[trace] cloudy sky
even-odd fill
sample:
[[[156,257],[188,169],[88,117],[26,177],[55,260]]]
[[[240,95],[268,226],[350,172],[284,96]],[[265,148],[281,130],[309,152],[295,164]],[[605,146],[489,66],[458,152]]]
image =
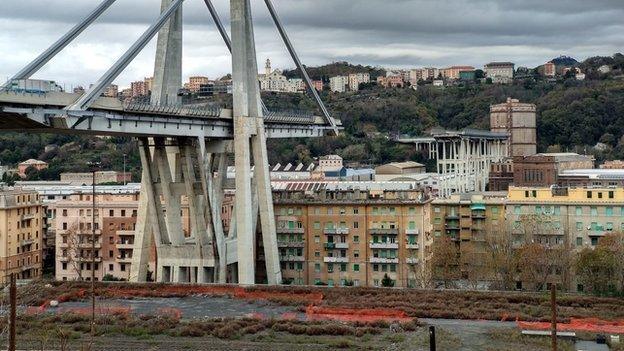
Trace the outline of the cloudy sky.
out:
[[[624,51],[624,0],[273,0],[304,63],[314,65],[337,61],[402,68],[464,64],[480,67],[485,63],[496,60],[514,61],[517,65],[533,67],[562,54],[581,59],[596,55],[608,55]],[[90,28],[38,73],[35,78],[53,79],[69,88],[94,82],[141,34],[158,15],[160,0],[119,0]],[[6,79],[62,35],[98,4],[101,0],[0,0],[0,78]],[[186,0],[184,7],[184,75],[204,75],[218,77],[230,72],[230,58],[202,0]],[[271,58],[275,67],[288,68],[293,66],[261,0],[253,0],[258,60],[261,67],[266,58]],[[155,38],[117,80],[118,85],[124,86],[133,80],[152,75]],[[228,0],[213,0],[226,25],[229,20]]]

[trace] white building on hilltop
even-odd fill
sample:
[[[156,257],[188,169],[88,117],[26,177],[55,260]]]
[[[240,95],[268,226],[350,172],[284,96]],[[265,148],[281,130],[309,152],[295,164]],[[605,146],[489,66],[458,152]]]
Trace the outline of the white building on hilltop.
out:
[[[280,69],[272,70],[270,59],[267,59],[265,67],[265,73],[258,75],[260,83],[260,87],[262,91],[283,92],[288,92],[292,93],[303,92],[306,90],[302,79],[287,79],[287,77],[283,75]]]

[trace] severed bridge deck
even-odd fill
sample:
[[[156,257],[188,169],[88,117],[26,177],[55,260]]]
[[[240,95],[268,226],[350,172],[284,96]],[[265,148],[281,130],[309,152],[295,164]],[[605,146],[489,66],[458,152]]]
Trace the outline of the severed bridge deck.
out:
[[[61,133],[78,133],[100,135],[114,135],[144,137],[160,136],[165,137],[191,136],[222,139],[233,139],[233,125],[232,110],[215,107],[195,105],[165,106],[152,106],[148,104],[125,104],[115,98],[99,97],[87,111],[66,110],[65,106],[70,106],[79,98],[81,94],[59,92],[33,93],[2,91],[0,95],[0,130]],[[300,113],[288,112],[275,112],[269,111],[264,118],[268,138],[318,137],[332,133],[332,129],[323,117]],[[335,120],[337,125],[341,126],[340,120]]]

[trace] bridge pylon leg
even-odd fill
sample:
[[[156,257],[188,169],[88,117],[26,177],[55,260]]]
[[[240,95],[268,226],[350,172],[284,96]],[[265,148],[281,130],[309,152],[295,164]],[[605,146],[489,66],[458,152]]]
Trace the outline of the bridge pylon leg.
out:
[[[259,213],[262,230],[264,252],[268,281],[270,285],[281,284],[281,275],[277,245],[275,222],[270,184],[267,149],[257,72],[257,64],[250,0],[230,0],[230,11],[231,9],[233,100],[234,138],[236,180],[235,211],[238,258],[238,284],[255,284],[255,232],[256,222]],[[252,150],[254,163],[253,189],[251,179],[252,175],[251,168]]]

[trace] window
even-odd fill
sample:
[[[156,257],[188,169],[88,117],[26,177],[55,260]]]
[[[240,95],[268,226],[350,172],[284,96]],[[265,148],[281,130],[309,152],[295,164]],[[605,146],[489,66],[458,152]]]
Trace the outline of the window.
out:
[[[591,209],[590,214],[591,212],[591,216],[597,216],[598,214],[598,212],[597,207],[592,206]]]
[[[353,214],[359,214],[359,210],[356,206],[354,209],[353,207]]]
[[[440,207],[434,207],[434,212],[436,213],[440,213],[441,210]]]
[[[575,210],[576,217],[577,216],[581,216],[583,213],[582,207],[578,206],[577,206]]]
[[[346,272],[347,270],[347,264],[345,263],[341,263],[340,266],[340,272]]]
[[[114,210],[109,210],[109,217],[114,217]]]
[[[113,264],[109,264],[109,271],[114,271],[114,265]]]
[[[359,264],[353,264],[353,271],[355,272],[359,272],[360,268]]]
[[[354,258],[359,258],[359,250],[354,250]]]
[[[514,207],[514,214],[518,215],[521,214],[521,206],[517,205],[515,206]]]
[[[392,272],[396,272],[396,264],[392,264],[388,265],[390,266],[390,271]]]
[[[359,222],[353,222],[353,227],[354,229],[358,229],[359,227]]]
[[[578,246],[582,246],[583,242],[583,238],[581,237],[577,237],[576,240],[576,245]]]
[[[353,242],[355,243],[359,243],[359,237],[360,236],[356,235],[354,236],[353,237]]]
[[[579,232],[580,231],[583,229],[583,223],[581,222],[576,222],[576,228]]]
[[[333,279],[328,279],[328,285],[329,287],[333,287],[334,286],[334,282]]]
[[[65,262],[62,263],[62,268],[63,270],[67,270],[67,263]]]
[[[613,216],[613,207],[609,206],[605,208],[605,212],[606,216]]]
[[[315,243],[320,243],[320,237],[319,235],[315,235],[314,238]]]
[[[320,273],[321,269],[321,265],[319,263],[315,263],[314,268],[316,273]]]
[[[379,285],[379,279],[375,279],[373,280],[373,284],[375,287],[379,287],[380,283]]]
[[[68,209],[63,209],[62,212],[62,216],[66,217],[68,215],[67,210]]]
[[[592,192],[591,191],[587,191],[587,198],[590,199],[592,198]]]
[[[120,265],[120,270],[122,271],[126,271],[126,264],[122,263]]]
[[[614,199],[614,191],[609,191],[608,194],[608,198],[610,199]]]
[[[320,257],[320,251],[315,251],[314,256],[316,257]]]
[[[598,238],[596,237],[591,237],[591,244],[592,246],[596,246],[598,243]]]
[[[373,271],[377,272],[378,270],[379,272],[379,265],[377,264],[373,264]]]
[[[333,263],[328,263],[327,265],[327,269],[328,273],[333,273]]]

